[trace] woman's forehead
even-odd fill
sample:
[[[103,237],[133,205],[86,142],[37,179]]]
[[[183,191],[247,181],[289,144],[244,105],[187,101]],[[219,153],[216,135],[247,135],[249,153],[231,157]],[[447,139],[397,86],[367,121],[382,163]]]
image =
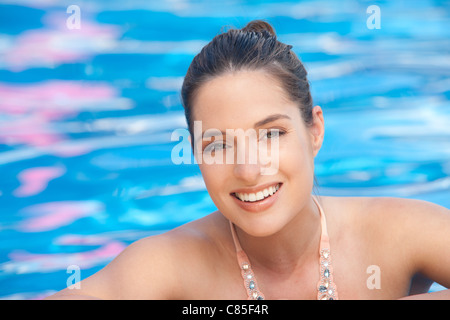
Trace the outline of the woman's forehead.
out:
[[[272,77],[267,76],[264,72],[252,71],[240,71],[242,72],[229,73],[214,78],[201,86],[198,91],[193,104],[193,110],[192,114],[194,120],[220,122],[220,120],[237,120],[242,118],[257,121],[264,116],[268,116],[274,113],[287,113],[295,103],[289,100],[285,92],[278,81]]]

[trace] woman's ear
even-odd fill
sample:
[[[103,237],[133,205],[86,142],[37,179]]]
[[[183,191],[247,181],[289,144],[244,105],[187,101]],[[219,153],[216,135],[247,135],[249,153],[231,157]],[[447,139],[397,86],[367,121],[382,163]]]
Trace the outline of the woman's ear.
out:
[[[322,110],[320,106],[315,106],[312,110],[313,119],[313,123],[309,128],[309,129],[311,136],[311,143],[313,155],[315,157],[318,153],[322,145],[322,144],[324,137],[324,121],[323,114]]]

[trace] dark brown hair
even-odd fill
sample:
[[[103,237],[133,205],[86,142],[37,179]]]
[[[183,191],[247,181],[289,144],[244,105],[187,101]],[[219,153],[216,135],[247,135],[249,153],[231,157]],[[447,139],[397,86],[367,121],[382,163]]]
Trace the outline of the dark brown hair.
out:
[[[192,135],[192,114],[193,102],[200,86],[213,78],[229,72],[244,70],[264,70],[279,80],[292,101],[297,102],[303,119],[306,125],[312,124],[312,109],[313,103],[307,78],[307,73],[302,63],[295,53],[291,51],[292,46],[278,41],[274,29],[269,23],[259,20],[250,21],[243,29],[231,29],[214,37],[194,58],[187,72],[182,86],[181,97],[189,130]]]

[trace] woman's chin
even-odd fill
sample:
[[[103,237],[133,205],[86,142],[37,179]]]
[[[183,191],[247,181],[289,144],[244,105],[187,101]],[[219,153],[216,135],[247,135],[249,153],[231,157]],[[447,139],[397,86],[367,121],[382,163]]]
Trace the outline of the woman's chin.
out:
[[[236,227],[240,229],[248,235],[252,237],[259,238],[269,237],[279,232],[283,229],[283,223],[278,219],[275,221],[266,216],[264,220],[264,218],[260,217],[262,219],[239,219],[234,223]]]

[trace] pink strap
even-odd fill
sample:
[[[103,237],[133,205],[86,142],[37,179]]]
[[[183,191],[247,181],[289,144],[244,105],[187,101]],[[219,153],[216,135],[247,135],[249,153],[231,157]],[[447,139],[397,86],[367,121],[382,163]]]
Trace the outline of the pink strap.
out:
[[[241,274],[244,281],[244,285],[247,292],[248,300],[261,299],[265,298],[263,294],[259,289],[255,276],[252,270],[249,258],[243,250],[240,244],[236,233],[235,228],[231,221],[229,221],[232,235],[236,251],[238,263],[241,270]]]
[[[326,218],[322,208],[319,203],[313,195],[313,199],[319,209],[320,214],[321,218],[321,233],[319,253],[320,274],[319,279],[317,286],[318,290],[317,299],[320,300],[338,300],[338,294],[336,286],[334,282],[333,273],[334,275],[333,268],[331,257],[330,243],[327,228]]]
[[[329,239],[327,228],[326,218],[322,208],[319,203],[314,196],[312,197],[318,208],[320,213],[321,225],[321,232],[320,245],[319,252],[326,248],[328,249],[330,248]]]
[[[239,255],[240,252],[243,252],[243,250],[241,246],[239,241],[238,240],[234,225],[230,220],[229,222],[231,230],[232,236],[234,243],[236,251],[237,254]],[[239,260],[239,256],[238,255],[238,260]],[[240,260],[239,262],[241,262]]]

